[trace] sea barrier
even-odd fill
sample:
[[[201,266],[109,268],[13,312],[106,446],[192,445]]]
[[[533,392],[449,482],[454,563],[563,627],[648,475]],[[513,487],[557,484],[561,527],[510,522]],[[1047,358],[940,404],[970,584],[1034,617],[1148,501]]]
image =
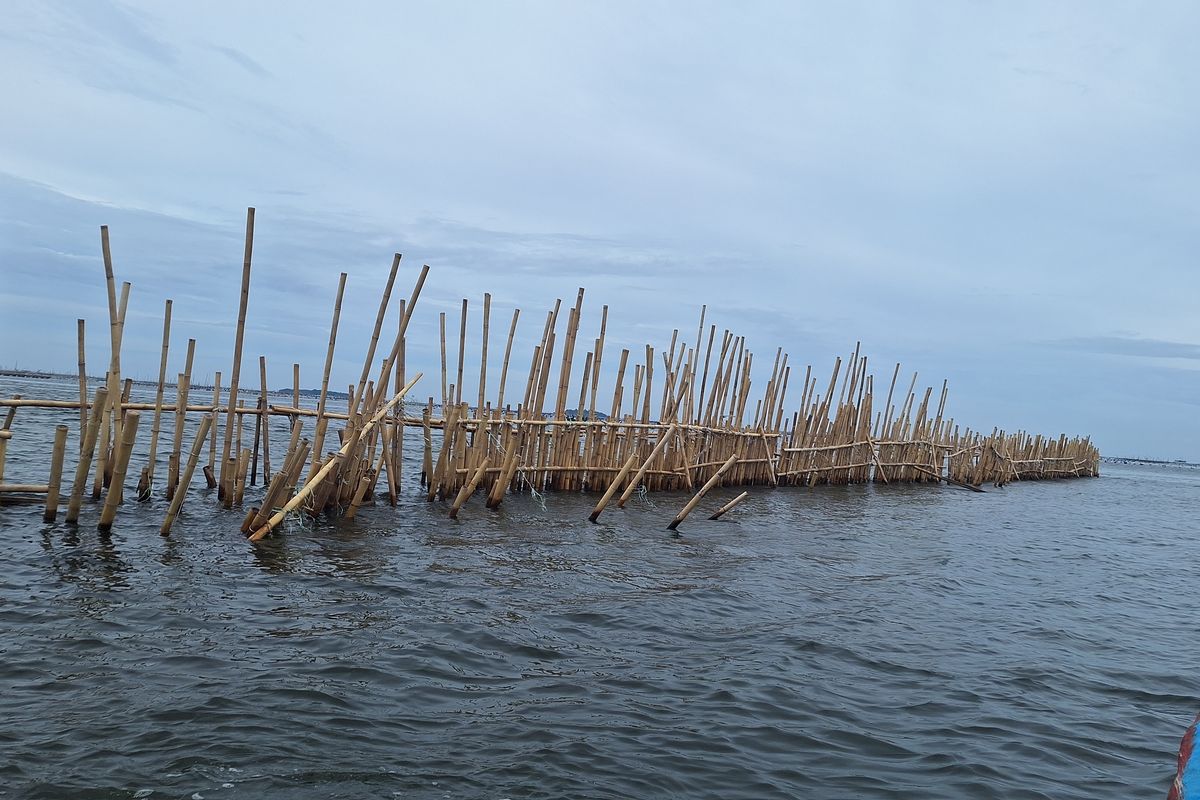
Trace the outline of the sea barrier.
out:
[[[513,382],[525,377],[518,401],[509,369],[522,363],[513,350],[521,309],[512,310],[494,395],[488,382],[492,295],[483,293],[477,384],[466,392],[469,299],[462,299],[456,341],[447,337],[447,314],[438,314],[440,380],[417,417],[405,409],[424,373],[409,371],[406,358],[408,330],[431,267],[422,265],[407,299],[398,300],[394,332],[383,332],[403,257],[395,253],[356,383],[347,386],[345,411],[333,409],[330,387],[347,274],[338,279],[316,409],[301,408],[300,365],[293,362],[291,403],[271,404],[265,356],[258,355],[257,388],[243,386],[241,370],[252,272],[255,209],[247,212],[240,292],[226,402],[221,404],[221,373],[216,373],[211,403],[194,398],[192,370],[197,341],[188,338],[182,372],[168,385],[173,300],[165,299],[161,351],[154,403],[131,402],[132,380],[122,377],[120,358],[131,283],[123,283],[118,297],[108,227],[100,227],[108,306],[109,360],[103,386],[88,398],[84,320],[77,320],[79,400],[0,398],[0,503],[44,497],[46,521],[55,520],[68,430],[59,425],[45,483],[5,483],[5,459],[18,409],[78,411],[78,452],[65,522],[77,523],[89,477],[102,531],[112,526],[123,499],[126,475],[138,475],[135,498],[146,501],[158,490],[172,503],[160,530],[167,536],[206,450],[203,480],[226,510],[244,505],[247,487],[257,486],[261,458],[263,491],[258,506],[247,508],[242,530],[253,542],[269,536],[290,513],[355,515],[364,503],[374,503],[382,480],[390,505],[414,481],[428,501],[448,501],[452,518],[478,493],[493,510],[512,492],[603,492],[590,518],[595,522],[613,499],[623,508],[634,491],[688,491],[694,495],[668,526],[674,531],[715,486],[810,487],[823,485],[941,483],[974,491],[1018,481],[1098,476],[1100,453],[1089,438],[961,428],[947,413],[949,386],[918,388],[917,373],[904,386],[896,363],[882,405],[875,405],[875,378],[859,345],[822,380],[809,365],[794,383],[789,355],[777,347],[766,382],[753,391],[754,354],[747,339],[706,320],[709,308],[702,306],[693,339],[675,329],[666,348],[606,350],[608,306],[602,308],[596,337],[581,332],[585,289],[565,311],[561,299],[546,311],[540,337]],[[423,443],[419,480],[403,481],[405,429],[418,429]],[[281,416],[288,422],[288,447],[272,461],[270,428]],[[184,429],[188,414],[201,414],[205,421],[184,457]],[[129,463],[137,436],[149,436],[149,455],[138,470]],[[711,516],[718,519],[747,497],[745,492]],[[800,396],[789,414],[788,385]],[[150,428],[138,422],[143,412],[153,412]],[[381,342],[390,346],[375,370]]]

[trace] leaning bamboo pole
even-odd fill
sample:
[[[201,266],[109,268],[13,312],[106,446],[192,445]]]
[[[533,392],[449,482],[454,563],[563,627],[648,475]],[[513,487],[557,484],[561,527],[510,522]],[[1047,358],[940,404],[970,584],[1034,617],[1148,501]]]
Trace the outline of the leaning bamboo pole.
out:
[[[332,366],[347,274],[343,271],[339,276],[339,280],[332,318],[320,393],[317,407],[318,423],[314,437],[312,452],[312,463],[310,469],[310,476],[318,470],[322,455],[326,426],[322,424],[326,406],[329,378]]]
[[[724,463],[709,479],[676,516],[668,526],[669,530],[675,531],[678,527],[694,509],[708,492],[719,482],[721,478],[738,460],[738,454],[730,455]]]
[[[112,478],[98,525],[98,530],[105,533],[111,530],[118,506],[121,501],[121,493],[119,489],[123,485],[135,439],[140,418],[139,412],[130,411],[125,416],[121,440],[114,460]]]
[[[68,426],[59,424],[56,429],[52,452],[51,466],[44,508],[43,521],[48,523],[54,522],[57,516],[61,483],[63,462],[64,458],[68,431]]]
[[[100,428],[103,423],[104,411],[107,405],[107,386],[97,388],[89,417],[89,421],[81,450],[69,501],[66,522],[76,524],[81,509],[82,497],[96,448]],[[2,469],[0,469],[0,479],[2,479]]]
[[[194,471],[203,450],[208,431],[213,423],[213,416],[203,416],[201,420],[180,484],[171,500],[167,514],[160,528],[160,533],[163,537],[168,535],[176,517],[181,509],[189,488]]]
[[[379,422],[394,405],[400,402],[420,379],[423,375],[419,372],[401,391],[379,409],[357,434],[348,441],[343,446],[317,473],[313,475],[288,503],[261,526],[249,537],[251,541],[259,541],[270,533],[288,514],[301,506],[304,502],[340,462],[351,449],[358,444],[359,439]]]
[[[247,210],[244,246],[244,255],[234,347],[233,362],[228,393],[229,397],[221,459],[220,487],[224,487],[228,483],[226,472],[233,444],[234,423],[240,428],[240,420],[236,416],[242,354],[250,284],[253,244],[255,209],[250,206]]]

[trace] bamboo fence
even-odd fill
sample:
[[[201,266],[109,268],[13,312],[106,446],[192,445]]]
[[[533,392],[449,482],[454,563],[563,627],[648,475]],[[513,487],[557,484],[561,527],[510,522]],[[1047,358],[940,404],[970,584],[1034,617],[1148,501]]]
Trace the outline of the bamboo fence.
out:
[[[207,499],[229,508],[246,505],[242,529],[255,542],[276,530],[289,514],[339,514],[350,517],[374,501],[381,481],[392,506],[406,486],[418,486],[425,499],[446,501],[454,518],[477,492],[493,510],[511,493],[602,492],[593,522],[615,497],[622,508],[635,492],[685,491],[695,495],[670,526],[677,527],[712,487],[943,483],[980,491],[982,485],[1099,475],[1099,451],[1088,438],[963,429],[947,416],[948,386],[919,388],[915,372],[904,390],[896,364],[882,405],[876,405],[875,378],[859,345],[822,380],[810,366],[793,383],[789,355],[777,348],[763,383],[746,338],[706,321],[708,309],[702,307],[693,339],[675,330],[665,348],[606,350],[608,307],[602,307],[596,336],[583,330],[584,289],[566,309],[560,299],[547,312],[525,366],[514,348],[521,309],[512,312],[498,374],[488,364],[502,349],[490,341],[492,297],[483,294],[478,332],[470,333],[470,302],[462,298],[455,342],[448,340],[445,313],[438,315],[440,380],[418,417],[403,403],[422,376],[409,377],[405,354],[410,322],[430,270],[420,268],[408,299],[399,299],[394,332],[383,333],[402,256],[395,254],[356,383],[349,385],[345,412],[331,409],[329,389],[348,274],[339,274],[316,409],[300,408],[300,364],[292,364],[293,386],[289,404],[270,403],[266,357],[258,356],[258,395],[240,382],[252,266],[255,209],[248,209],[235,340],[225,404],[218,372],[210,402],[191,397],[196,340],[189,339],[173,402],[165,399],[173,301],[165,300],[160,363],[154,403],[130,401],[131,380],[122,380],[120,355],[130,284],[124,282],[118,299],[108,228],[100,228],[109,316],[110,354],[103,387],[88,400],[85,358],[85,320],[77,320],[79,400],[0,399],[6,414],[0,432],[0,501],[45,496],[47,522],[56,518],[68,429],[57,427],[47,483],[4,483],[5,458],[18,408],[66,409],[78,412],[78,452],[66,521],[77,524],[89,475],[93,474],[92,499],[102,501],[99,528],[110,528],[122,503],[126,475],[137,476],[136,499],[146,502],[157,493],[172,501],[161,532],[168,535],[207,443]],[[288,421],[288,447],[273,457],[269,436],[281,416]],[[189,414],[205,419],[185,459],[184,428]],[[138,433],[148,437],[149,457],[134,468],[129,463]],[[423,450],[404,461],[404,432],[419,432]],[[478,335],[478,372],[466,364],[467,343]],[[260,456],[263,477],[257,505],[246,504],[247,487],[258,485]],[[720,517],[748,496],[744,492],[711,517]],[[153,412],[150,430],[138,425],[140,412]],[[789,415],[788,385],[800,397]],[[478,373],[474,392],[463,385]],[[378,360],[381,339],[388,351]],[[411,463],[410,481],[401,473]]]

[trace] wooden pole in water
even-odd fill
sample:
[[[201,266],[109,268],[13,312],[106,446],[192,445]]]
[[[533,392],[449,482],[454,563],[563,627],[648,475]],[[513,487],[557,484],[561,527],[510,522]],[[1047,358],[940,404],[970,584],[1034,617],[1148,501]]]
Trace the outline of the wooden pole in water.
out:
[[[269,483],[271,475],[270,438],[269,422],[270,418],[268,404],[268,388],[265,356],[259,356],[261,391],[261,413],[263,465],[263,473],[264,483]]]
[[[460,334],[457,367],[455,388],[455,396],[453,400],[455,404],[461,404],[463,384],[465,352],[465,345],[467,325],[468,303],[468,299],[464,298],[462,301],[460,320]]]
[[[749,496],[749,492],[745,491],[724,505],[708,518],[710,520],[717,520],[740,503]]]
[[[203,449],[208,432],[213,423],[213,416],[206,415],[200,419],[200,425],[185,467],[180,485],[177,489],[172,499],[164,521],[160,527],[160,533],[163,537],[168,535],[175,519],[181,509],[190,485],[191,480]]]
[[[354,415],[362,401],[369,373],[372,366],[388,305],[402,257],[400,253],[395,253],[393,259],[388,278],[380,303],[368,350],[356,389],[352,394],[350,416]]]
[[[318,400],[318,415],[312,450],[312,461],[310,469],[310,476],[316,473],[320,466],[324,441],[327,425],[323,425],[329,378],[333,359],[347,272],[340,273],[324,367],[321,388]]]
[[[723,475],[738,461],[738,454],[733,454],[723,464],[693,497],[669,525],[668,529],[674,531],[683,522],[709,490],[715,486]]]
[[[202,469],[209,489],[217,488],[218,484],[215,471],[215,466],[217,435],[218,423],[217,425],[221,385],[221,372],[217,371],[214,376],[214,387],[212,409],[213,424],[209,427],[209,443],[208,464]]]
[[[504,396],[512,346],[520,312],[520,308],[515,308],[514,310],[506,345],[500,382],[498,399],[497,400],[497,408],[503,415],[504,405]]]
[[[473,474],[469,482],[461,488],[449,512],[449,519],[457,519],[458,513],[463,504],[467,501],[474,492],[478,486],[489,465],[489,459],[485,457]]]
[[[82,452],[86,432],[88,419],[87,400],[87,382],[85,358],[85,319],[77,319],[77,338],[80,408],[80,430],[79,445]]]
[[[43,521],[48,523],[55,521],[58,509],[63,463],[65,452],[68,429],[67,425],[57,425],[52,453],[51,468],[48,483],[48,490],[46,495]]]
[[[651,453],[638,470],[620,497],[617,504],[618,508],[623,508],[634,492],[652,463],[661,453],[667,444],[675,435],[678,431],[679,426],[673,423],[665,433],[661,433]]]
[[[439,320],[441,352],[441,406],[443,419],[447,414],[447,409],[450,399],[448,395],[447,361],[446,354],[446,317],[445,312],[439,312]]]
[[[145,501],[150,497],[156,470],[156,460],[158,441],[161,428],[162,405],[169,347],[172,300],[166,299],[165,304],[159,375],[156,391],[155,406],[152,422],[152,430],[146,467],[144,468],[138,490],[139,500]]]
[[[244,249],[244,256],[232,368],[229,387],[229,406],[227,414],[221,460],[221,474],[219,483],[223,488],[227,483],[225,471],[228,467],[233,441],[234,424],[240,425],[240,420],[236,414],[240,375],[241,361],[250,284],[253,243],[255,209],[251,206],[247,210]]]
[[[589,517],[590,522],[595,523],[625,478],[637,462],[636,454],[630,456],[609,486]]]
[[[107,404],[107,387],[102,386],[97,389],[92,406],[84,442],[80,452],[80,459],[77,467],[68,506],[67,522],[72,523],[77,522],[81,507],[82,497],[96,448],[99,430],[103,422],[104,411]]]
[[[405,396],[420,379],[423,375],[419,373],[391,400],[382,406],[370,420],[345,443],[341,449],[320,471],[313,475],[288,503],[249,537],[251,541],[259,541],[271,532],[288,514],[300,506],[341,461],[345,454],[358,444],[359,439],[372,429],[396,403],[402,401]]]
[[[483,310],[480,371],[476,415],[477,419],[482,417],[485,399],[486,376],[487,368],[490,321],[490,315],[491,297],[490,293],[484,293]]]
[[[106,533],[111,530],[121,495],[120,488],[124,482],[140,419],[140,412],[130,411],[125,414],[125,419],[122,428],[122,437],[114,460],[112,478],[98,525],[98,530]]]

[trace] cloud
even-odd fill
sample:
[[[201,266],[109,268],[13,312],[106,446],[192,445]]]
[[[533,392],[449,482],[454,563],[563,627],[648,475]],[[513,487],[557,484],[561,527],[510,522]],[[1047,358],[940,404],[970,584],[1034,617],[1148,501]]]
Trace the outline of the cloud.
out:
[[[1066,339],[1052,342],[1053,346],[1071,350],[1108,355],[1153,358],[1200,360],[1200,345],[1188,343],[1143,338],[1116,336],[1092,336]]]

